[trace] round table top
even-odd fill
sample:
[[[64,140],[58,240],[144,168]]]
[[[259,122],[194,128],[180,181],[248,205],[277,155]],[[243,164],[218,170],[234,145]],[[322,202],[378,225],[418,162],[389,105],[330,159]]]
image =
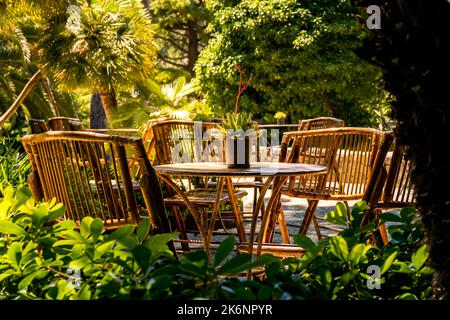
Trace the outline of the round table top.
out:
[[[251,163],[251,168],[228,168],[225,163],[217,162],[200,162],[196,163],[182,163],[162,165],[158,165],[154,166],[155,171],[158,173],[174,175],[201,176],[250,176],[254,177],[261,176],[278,176],[316,174],[325,173],[327,169],[326,167],[318,165],[295,163],[263,162],[259,162]]]

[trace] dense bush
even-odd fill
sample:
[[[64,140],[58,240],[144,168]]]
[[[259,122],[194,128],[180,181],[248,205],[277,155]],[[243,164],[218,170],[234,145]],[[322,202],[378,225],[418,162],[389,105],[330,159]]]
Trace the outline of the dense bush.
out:
[[[64,214],[64,206],[53,202],[35,204],[30,197],[29,189],[22,188],[0,200],[0,299],[190,299],[199,297],[213,299],[405,299],[428,298],[432,270],[424,265],[427,259],[426,246],[420,246],[420,225],[414,219],[413,210],[406,209],[399,215],[385,215],[386,220],[398,222],[391,229],[394,239],[387,247],[380,249],[368,244],[373,224],[361,229],[356,225],[365,208],[364,204],[359,204],[352,210],[352,228],[348,228],[338,236],[321,240],[317,245],[305,236],[296,237],[296,242],[308,250],[301,259],[280,259],[265,254],[252,263],[248,254],[233,255],[235,241],[232,236],[224,240],[209,262],[204,251],[195,251],[176,259],[169,250],[167,244],[175,235],[150,235],[150,226],[148,220],[143,220],[138,227],[126,226],[112,232],[105,232],[101,219],[84,218],[79,227],[71,220],[54,222]],[[249,280],[236,276],[250,267],[265,266],[265,280]],[[380,267],[381,289],[370,290],[368,284],[376,281],[366,269],[373,264]],[[334,217],[345,214],[339,207]]]
[[[381,72],[361,59],[354,53],[354,49],[361,47],[366,31],[355,18],[355,10],[346,1],[332,0],[310,1],[282,0],[209,1],[211,11],[215,14],[210,26],[213,37],[206,48],[201,53],[196,66],[196,74],[202,88],[206,95],[208,103],[224,112],[231,110],[237,90],[238,77],[235,66],[239,63],[248,73],[253,72],[253,80],[243,97],[241,103],[241,110],[250,111],[257,117],[272,122],[274,113],[281,110],[287,113],[291,122],[308,117],[333,115],[345,119],[349,125],[366,125],[384,122],[389,108],[384,105],[385,95],[380,85]]]
[[[18,187],[26,185],[28,176],[31,170],[31,166],[28,158],[26,154],[23,150],[20,142],[12,138],[4,138],[0,137],[0,197],[6,188],[9,187],[19,188]]]

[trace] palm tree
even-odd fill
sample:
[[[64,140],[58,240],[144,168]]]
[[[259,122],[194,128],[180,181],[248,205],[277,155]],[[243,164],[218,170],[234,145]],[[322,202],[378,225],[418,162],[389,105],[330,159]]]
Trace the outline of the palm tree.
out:
[[[153,64],[152,59],[156,53],[156,49],[153,43],[153,33],[148,14],[140,1],[122,0],[117,1],[107,0],[94,0],[80,5],[80,23],[78,28],[68,30],[65,23],[66,19],[56,16],[49,23],[40,42],[43,58],[46,63],[43,69],[45,73],[51,74],[57,84],[66,89],[78,89],[83,88],[89,90],[93,93],[98,92],[104,109],[108,124],[112,124],[111,112],[117,110],[117,102],[116,91],[121,86],[129,84],[142,79],[149,75]]]
[[[43,77],[48,77],[54,80],[57,85],[64,89],[86,89],[92,92],[99,92],[108,123],[111,123],[111,111],[117,108],[116,90],[122,85],[129,84],[148,75],[152,66],[152,59],[156,52],[153,42],[153,33],[149,18],[141,2],[137,0],[105,0],[77,1],[80,12],[80,23],[78,28],[67,28],[66,23],[69,17],[67,10],[68,1],[60,0],[51,2],[42,0],[34,1],[31,7],[27,1],[21,0],[12,5],[0,3],[0,15],[5,23],[0,28],[11,30],[18,25],[17,20],[27,12],[34,15],[43,29],[43,37],[35,44],[34,56],[38,68],[7,111],[0,116],[0,126],[4,124],[16,111],[30,92]]]
[[[192,119],[203,115],[208,116],[212,116],[212,111],[199,100],[196,95],[200,88],[192,82],[188,83],[185,77],[179,77],[169,84],[161,85],[150,79],[136,83],[133,94],[122,94],[121,100],[121,107],[114,115],[115,121],[124,125],[136,127],[141,127],[145,125],[149,118],[158,118],[165,117],[175,119]]]
[[[48,104],[51,104],[53,114],[58,115],[57,102],[61,96],[55,97],[54,90],[51,85],[51,81],[47,78],[40,82],[42,78],[42,73],[35,63],[37,58],[36,49],[32,42],[32,37],[38,33],[41,22],[43,16],[43,12],[50,13],[59,8],[65,7],[66,1],[59,0],[52,2],[51,7],[48,1],[35,1],[32,8],[27,1],[18,1],[6,3],[0,1],[0,88],[2,89],[0,93],[0,111],[4,111],[6,104],[14,103],[0,116],[0,125],[2,125],[12,117],[20,106],[26,107],[34,113],[46,113],[48,108]],[[19,95],[18,88],[23,88]],[[30,95],[30,99],[25,98]]]

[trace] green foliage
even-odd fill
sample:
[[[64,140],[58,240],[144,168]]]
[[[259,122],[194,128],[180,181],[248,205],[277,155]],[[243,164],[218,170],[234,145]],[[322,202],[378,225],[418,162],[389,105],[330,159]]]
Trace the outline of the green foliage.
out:
[[[31,170],[31,166],[28,158],[26,154],[22,152],[20,144],[14,140],[6,138],[0,140],[0,196],[2,195],[7,187],[12,187],[17,188],[26,185],[28,176]]]
[[[40,43],[46,71],[53,75],[54,80],[65,88],[76,89],[84,88],[88,90],[103,88],[110,90],[139,79],[149,74],[156,49],[152,42],[153,33],[148,14],[143,7],[141,1],[111,0],[100,0],[96,1],[79,1],[80,11],[79,27],[67,28],[66,23],[68,15],[64,10],[59,16],[52,17],[47,25]]]
[[[138,227],[127,225],[109,233],[105,231],[101,220],[88,217],[83,219],[78,227],[74,222],[69,220],[56,222],[65,212],[64,206],[53,201],[35,204],[28,189],[21,188],[14,194],[8,193],[4,199],[0,199],[0,299],[84,299],[191,299],[197,297],[219,298],[224,296],[223,291],[230,292],[230,288],[221,282],[224,276],[232,276],[244,271],[249,267],[268,263],[272,259],[265,257],[252,263],[249,254],[229,256],[235,245],[235,239],[231,237],[222,242],[214,256],[213,262],[209,263],[204,250],[190,253],[177,260],[169,250],[167,244],[175,235],[168,234],[150,235],[150,220],[143,220]]]
[[[201,101],[197,99],[196,95],[199,89],[196,84],[187,82],[185,77],[178,77],[173,83],[161,85],[151,79],[147,79],[137,83],[131,94],[124,92],[119,95],[120,109],[113,113],[115,120],[115,125],[125,127],[141,127],[146,124],[149,119],[164,118],[206,120],[212,117],[212,109]]]
[[[202,51],[196,66],[196,74],[209,103],[222,112],[231,109],[238,83],[233,76],[234,67],[237,63],[253,73],[253,80],[241,102],[241,110],[252,111],[257,118],[272,119],[272,115],[282,106],[291,122],[307,117],[320,116],[334,116],[345,119],[349,125],[364,125],[373,124],[373,113],[378,110],[385,99],[385,95],[380,85],[381,72],[358,57],[353,51],[360,47],[367,31],[357,21],[354,8],[345,1],[334,0],[310,1],[282,0],[244,1],[228,1],[224,4],[217,1],[211,1],[210,7],[214,9],[214,19],[210,26],[213,36],[205,50]]]
[[[166,83],[173,81],[175,78],[183,75],[191,77],[193,73],[193,67],[198,57],[199,51],[207,45],[209,37],[206,31],[206,27],[212,16],[211,12],[205,7],[205,1],[199,0],[152,0],[149,9],[153,19],[156,24],[156,31],[155,38],[159,47],[158,55],[159,59],[158,70],[159,68],[158,78]]]
[[[220,127],[221,132],[224,136],[229,134],[234,135],[241,135],[250,133],[255,130],[255,124],[252,119],[252,114],[244,112],[235,114],[227,113],[225,119],[221,122]]]
[[[317,243],[305,236],[296,236],[294,241],[308,251],[299,259],[290,258],[282,260],[269,255],[263,255],[253,262],[248,254],[233,254],[236,245],[234,237],[230,236],[222,242],[210,260],[203,250],[190,252],[176,260],[166,244],[177,235],[173,234],[151,235],[150,221],[145,219],[136,227],[128,225],[111,232],[106,232],[100,219],[84,218],[78,226],[71,220],[56,221],[66,212],[64,206],[53,201],[35,204],[28,189],[20,187],[15,194],[10,190],[0,202],[0,299],[191,299],[195,298],[255,300],[282,299],[429,299],[432,269],[427,266],[428,255],[426,246],[419,244],[419,239],[410,242],[408,254],[395,242],[391,242],[384,248],[372,247],[367,241],[371,236],[373,229],[345,231],[334,237],[323,239]],[[262,267],[265,272],[265,280],[252,279],[237,276],[249,268]],[[371,289],[369,284],[374,280],[369,271],[368,266],[378,266],[380,270],[380,289]],[[396,231],[407,231],[414,222],[411,218],[396,225]]]

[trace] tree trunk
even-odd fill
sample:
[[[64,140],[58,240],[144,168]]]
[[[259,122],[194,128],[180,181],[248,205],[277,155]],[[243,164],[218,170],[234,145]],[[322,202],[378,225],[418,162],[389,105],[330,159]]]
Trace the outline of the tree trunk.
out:
[[[413,162],[412,178],[415,189],[417,207],[425,227],[427,241],[429,245],[431,266],[436,270],[433,283],[434,295],[436,299],[450,299],[450,193],[447,185],[450,180],[450,171],[448,158],[445,151],[448,146],[447,138],[450,132],[450,64],[448,60],[450,56],[450,38],[447,33],[450,28],[450,3],[446,0],[421,0],[413,1],[401,0],[395,1],[371,0],[357,2],[360,6],[378,5],[382,8],[381,29],[370,31],[368,40],[362,53],[367,60],[383,69],[386,89],[394,94],[397,99],[393,104],[395,118],[398,122],[395,133],[399,143],[409,148],[408,156]]]
[[[106,120],[104,111],[100,96],[98,93],[94,93],[91,98],[90,111],[90,128],[93,129],[103,129],[107,128]]]
[[[148,0],[142,0],[142,2],[145,8],[149,11],[150,11],[150,1]]]
[[[108,128],[112,128],[112,112],[116,110],[117,108],[117,102],[115,90],[113,89],[100,88],[100,97],[106,119],[107,124]]]
[[[51,86],[51,82],[49,78],[48,77],[44,77],[43,81],[44,87],[46,91],[48,97],[51,110],[54,117],[59,117],[60,115],[58,109],[57,103],[52,90]]]
[[[0,128],[11,118],[31,91],[33,88],[41,78],[42,74],[41,70],[38,70],[31,78],[28,82],[24,87],[19,95],[11,106],[0,118]]]
[[[199,55],[199,42],[195,21],[189,21],[188,24],[188,45],[189,43],[188,50],[188,64],[187,68],[190,73],[192,77],[195,77],[194,67]]]

